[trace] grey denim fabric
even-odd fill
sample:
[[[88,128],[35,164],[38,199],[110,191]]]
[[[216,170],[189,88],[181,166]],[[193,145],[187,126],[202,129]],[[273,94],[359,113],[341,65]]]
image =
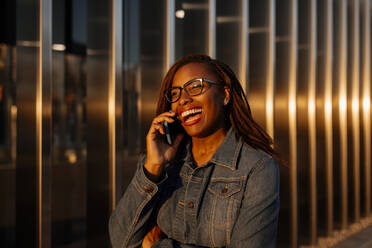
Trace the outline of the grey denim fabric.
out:
[[[184,150],[177,160],[167,165],[165,169],[164,178],[158,183],[154,183],[146,177],[143,166],[146,159],[144,155],[139,161],[137,171],[131,182],[111,217],[109,227],[111,242],[114,248],[133,247],[140,247],[144,237],[156,222],[167,237],[155,243],[152,247],[232,247],[253,248],[274,247],[276,238],[279,208],[279,171],[275,160],[267,154],[252,148],[235,135],[232,127],[224,140],[209,162],[199,167],[195,167],[193,161],[190,142],[179,149]]]

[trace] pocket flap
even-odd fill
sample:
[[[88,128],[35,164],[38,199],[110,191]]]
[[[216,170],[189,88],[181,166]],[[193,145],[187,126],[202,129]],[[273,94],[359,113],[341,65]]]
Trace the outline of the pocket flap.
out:
[[[225,198],[230,196],[240,191],[242,187],[242,183],[240,178],[236,178],[232,179],[230,178],[228,179],[212,179],[212,180],[208,189],[209,191],[218,196],[222,198]]]

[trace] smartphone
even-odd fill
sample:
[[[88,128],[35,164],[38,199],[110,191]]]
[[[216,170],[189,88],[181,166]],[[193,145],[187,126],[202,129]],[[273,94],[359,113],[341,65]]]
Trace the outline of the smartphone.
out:
[[[172,145],[172,138],[170,130],[170,124],[166,121],[165,120],[163,124],[165,133],[166,136],[167,142],[169,145]]]
[[[165,120],[163,124],[166,138],[168,144],[171,145],[173,144],[173,140],[176,135],[179,131],[179,122],[178,124],[177,119],[175,116],[175,122],[171,123],[169,123],[166,121]],[[169,112],[173,112],[171,109]]]

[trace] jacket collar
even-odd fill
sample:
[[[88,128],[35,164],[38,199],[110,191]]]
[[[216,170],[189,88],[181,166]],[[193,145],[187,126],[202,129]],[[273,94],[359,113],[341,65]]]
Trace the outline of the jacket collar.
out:
[[[228,132],[224,140],[215,153],[212,157],[211,162],[215,163],[217,165],[223,166],[228,168],[234,171],[237,167],[238,158],[240,153],[243,142],[241,138],[237,136],[233,127],[231,127]]]
[[[241,138],[237,136],[232,126],[228,132],[225,138],[214,154],[209,162],[211,162],[217,165],[226,167],[232,170],[236,170],[237,166],[238,159],[241,149],[243,142]],[[193,159],[191,149],[191,139],[186,146],[186,154],[184,161],[187,163],[192,164]]]

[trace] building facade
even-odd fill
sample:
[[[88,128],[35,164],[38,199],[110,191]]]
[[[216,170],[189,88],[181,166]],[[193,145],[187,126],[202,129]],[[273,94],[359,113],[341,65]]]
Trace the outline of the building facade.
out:
[[[246,92],[254,117],[273,138],[288,165],[280,165],[281,181],[281,205],[277,247],[331,246],[371,223],[371,0],[84,0],[4,0],[0,4],[0,196],[0,247],[109,247],[108,219],[133,175],[139,153],[144,150],[146,134],[154,114],[162,77],[175,60],[185,55],[196,53],[207,54],[228,63],[238,76]]]

